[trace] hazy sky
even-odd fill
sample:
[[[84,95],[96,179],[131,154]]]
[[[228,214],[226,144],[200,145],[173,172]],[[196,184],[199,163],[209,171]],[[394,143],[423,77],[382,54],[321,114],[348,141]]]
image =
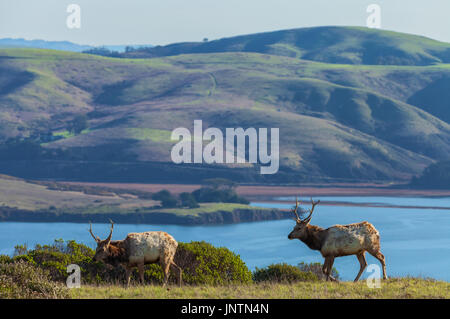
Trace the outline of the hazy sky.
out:
[[[105,44],[165,44],[183,41],[200,41],[204,38],[215,39],[243,34],[320,25],[342,25],[365,26],[368,15],[366,9],[369,4],[379,4],[381,8],[381,24],[384,29],[423,35],[443,41],[450,42],[450,0],[283,0],[38,0],[0,0],[0,38],[10,37],[17,38],[55,40],[66,40],[82,44],[100,45]],[[67,14],[66,9],[69,4],[78,4],[81,8],[81,29],[69,29],[66,25]]]

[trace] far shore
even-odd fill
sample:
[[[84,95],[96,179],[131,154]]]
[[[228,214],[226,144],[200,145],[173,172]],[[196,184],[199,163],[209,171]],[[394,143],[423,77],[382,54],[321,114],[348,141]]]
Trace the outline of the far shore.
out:
[[[281,197],[313,197],[319,200],[321,196],[350,197],[426,197],[430,198],[445,197],[450,197],[450,190],[425,190],[401,188],[401,185],[383,184],[367,184],[320,184],[300,186],[276,186],[254,185],[241,185],[236,188],[237,193],[254,203],[281,204],[290,204],[290,202],[278,199]],[[203,186],[199,184],[152,184],[130,183],[106,183],[84,182],[61,182],[68,184],[75,185],[96,186],[119,189],[125,189],[136,190],[153,193],[165,189],[175,194],[186,192],[191,192]],[[398,205],[386,203],[379,203],[363,202],[357,203],[349,201],[329,201],[322,200],[320,205],[335,206],[342,206],[365,207],[419,209],[427,209],[450,210],[450,207],[440,206]]]
[[[450,207],[438,206],[429,206],[407,205],[398,205],[378,203],[359,203],[349,202],[327,201],[321,201],[319,205],[332,206],[342,206],[363,207],[386,208],[391,208],[414,209],[423,209],[446,210],[450,210]],[[288,201],[272,200],[262,200],[257,202],[257,204],[261,203],[272,204],[288,204],[286,205],[293,204]],[[300,204],[307,204],[309,203],[304,201]]]
[[[370,197],[375,196],[398,197],[450,197],[450,190],[426,190],[401,188],[401,185],[381,184],[343,184],[318,184],[302,186],[241,185],[237,187],[237,194],[244,196],[253,201],[260,200],[268,200],[269,198],[291,196],[365,196]],[[201,184],[153,184],[131,183],[107,183],[85,182],[61,182],[63,183],[77,185],[97,186],[121,189],[131,189],[150,192],[157,192],[161,190],[166,189],[173,193],[178,194],[184,192],[191,192],[201,187]]]

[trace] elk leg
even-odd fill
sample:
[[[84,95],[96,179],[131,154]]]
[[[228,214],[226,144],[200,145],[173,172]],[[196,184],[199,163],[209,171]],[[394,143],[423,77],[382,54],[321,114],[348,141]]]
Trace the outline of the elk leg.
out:
[[[166,257],[164,261],[163,259],[160,263],[161,266],[163,270],[164,276],[163,287],[166,287],[167,284],[169,279],[170,271],[171,261],[167,259]]]
[[[367,265],[367,263],[364,254],[365,254],[364,250],[363,252],[361,252],[356,255],[360,264],[360,270],[354,281],[355,282],[357,282],[362,274]]]
[[[141,284],[143,285],[145,284],[144,275],[145,274],[144,269],[144,263],[140,263],[139,262],[138,267],[140,278]]]
[[[181,267],[180,267],[172,261],[171,264],[172,269],[176,269],[178,272],[178,281],[180,288],[182,284],[182,271]]]
[[[329,257],[329,259],[327,271],[327,278],[328,278],[332,281],[338,281],[331,275],[332,273],[332,269],[334,262],[335,257]]]
[[[383,279],[387,279],[386,271],[385,256],[379,251],[375,251],[377,252],[368,252],[372,255],[379,260],[382,266],[383,275]]]
[[[328,281],[327,270],[328,264],[328,260],[326,257],[324,263],[322,267],[322,271],[325,276],[327,281]]]
[[[130,285],[131,275],[132,270],[131,267],[127,266],[125,268],[126,273],[127,289]]]
[[[333,281],[337,281],[335,278],[331,276],[331,272],[334,261],[334,257],[325,257],[325,261],[323,265],[322,270],[326,277],[326,281],[330,280]]]

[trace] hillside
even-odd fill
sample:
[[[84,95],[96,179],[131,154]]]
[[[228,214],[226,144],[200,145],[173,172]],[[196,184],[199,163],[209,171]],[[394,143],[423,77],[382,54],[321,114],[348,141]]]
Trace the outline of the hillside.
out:
[[[185,54],[236,52],[250,52],[282,56],[328,63],[377,65],[428,65],[436,63],[450,63],[450,45],[420,36],[399,33],[359,27],[337,27],[325,26],[260,33],[220,39],[207,42],[179,43],[142,49],[137,51],[123,54],[124,57],[158,57]]]
[[[439,189],[446,190],[450,188],[450,160],[433,163],[424,170],[420,176],[416,176],[411,180],[410,187],[418,189],[432,189],[436,190]]]
[[[298,183],[304,181],[392,181],[407,180],[435,161],[448,159],[450,155],[450,111],[447,100],[450,81],[449,45],[421,37],[363,28],[340,28],[334,27],[291,30],[238,37],[198,44],[180,44],[130,52],[130,58],[107,58],[86,54],[34,49],[0,49],[0,142],[0,172],[30,178],[53,178],[90,181],[162,182],[182,183],[197,182],[210,176],[225,177],[244,182]],[[177,127],[192,128],[194,119],[202,119],[204,127],[268,127],[280,127],[280,172],[275,175],[260,175],[257,165],[230,169],[225,165],[173,165],[170,159],[170,132]],[[86,115],[88,128],[76,135],[68,131],[76,115]],[[282,54],[272,48],[292,48],[293,42],[301,54]],[[135,57],[162,56],[143,60]]]

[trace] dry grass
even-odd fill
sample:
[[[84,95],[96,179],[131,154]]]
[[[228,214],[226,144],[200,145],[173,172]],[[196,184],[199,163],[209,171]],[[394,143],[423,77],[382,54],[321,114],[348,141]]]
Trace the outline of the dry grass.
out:
[[[218,286],[172,287],[168,290],[158,286],[135,286],[128,289],[120,286],[85,286],[79,289],[70,290],[72,298],[108,298],[129,298],[134,299],[138,298],[155,299],[226,299],[230,298],[253,299],[265,298],[270,299],[291,299],[356,298],[397,299],[450,298],[450,283],[432,280],[413,278],[396,278],[381,282],[381,288],[370,289],[364,280],[358,283],[346,282],[337,283],[325,282],[304,282],[293,284],[274,284],[270,283],[242,285]]]

